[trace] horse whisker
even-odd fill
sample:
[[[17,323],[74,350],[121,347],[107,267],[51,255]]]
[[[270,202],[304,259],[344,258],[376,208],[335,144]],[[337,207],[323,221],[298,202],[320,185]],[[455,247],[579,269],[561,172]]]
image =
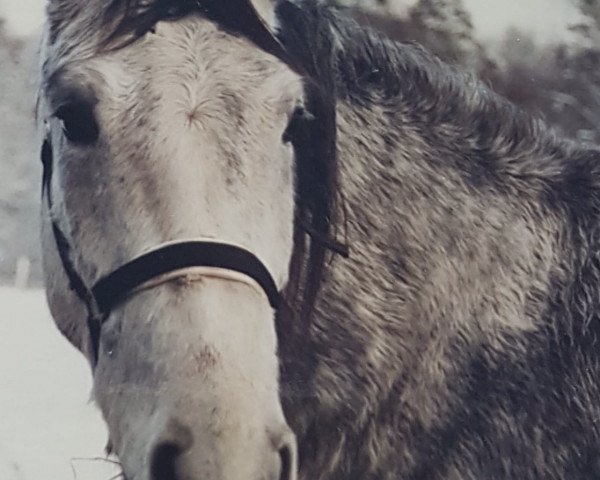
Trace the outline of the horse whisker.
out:
[[[108,459],[110,458],[98,457],[75,457],[70,459],[71,463],[75,461],[100,461],[118,466],[122,466],[120,462],[116,460]]]
[[[118,461],[102,457],[74,457],[70,459],[70,466],[75,480],[79,480],[75,469],[74,462],[81,461],[97,462],[98,461],[104,462],[118,467],[122,469],[122,464]],[[121,469],[121,472],[109,478],[108,480],[115,480],[119,478],[127,479],[123,471]]]

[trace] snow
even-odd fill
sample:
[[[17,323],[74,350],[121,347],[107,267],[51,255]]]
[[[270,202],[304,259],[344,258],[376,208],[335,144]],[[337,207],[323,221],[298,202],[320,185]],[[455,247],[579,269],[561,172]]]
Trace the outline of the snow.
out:
[[[119,472],[113,464],[102,460],[88,460],[97,457],[106,458],[103,451],[107,436],[106,429],[97,408],[90,402],[91,376],[87,362],[59,333],[52,322],[42,290],[19,290],[12,288],[0,288],[0,302],[3,314],[0,318],[0,480],[108,480]]]

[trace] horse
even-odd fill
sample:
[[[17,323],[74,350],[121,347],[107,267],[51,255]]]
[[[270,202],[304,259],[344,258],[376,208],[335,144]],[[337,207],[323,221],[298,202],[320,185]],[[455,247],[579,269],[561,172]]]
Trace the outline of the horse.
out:
[[[417,45],[396,43],[354,23],[344,11],[315,0],[49,0],[43,41],[38,116],[43,165],[42,240],[47,297],[57,328],[86,356],[93,372],[94,397],[109,428],[110,444],[128,480],[338,480],[592,479],[600,477],[600,361],[600,150],[564,139],[468,74],[444,63]]]

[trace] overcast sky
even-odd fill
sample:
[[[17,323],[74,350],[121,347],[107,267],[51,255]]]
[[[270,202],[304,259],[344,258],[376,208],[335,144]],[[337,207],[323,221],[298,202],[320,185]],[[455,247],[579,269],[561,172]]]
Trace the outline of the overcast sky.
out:
[[[578,21],[579,15],[574,5],[574,0],[462,0],[470,12],[480,37],[485,39],[499,36],[511,25],[528,32],[536,39],[542,41],[549,41],[565,35],[568,26]]]
[[[546,41],[563,36],[567,29],[568,25],[577,20],[577,12],[573,5],[573,0],[463,0],[471,12],[477,30],[480,38],[485,39],[496,37],[502,33],[508,26],[513,25],[529,32],[538,40]],[[34,32],[42,23],[45,0],[0,0],[0,14],[8,19],[9,27],[12,32],[22,34]],[[397,0],[401,3],[415,0]]]
[[[13,33],[24,34],[33,33],[42,24],[44,11],[45,0],[0,0],[0,16],[4,17],[8,22],[9,29]]]

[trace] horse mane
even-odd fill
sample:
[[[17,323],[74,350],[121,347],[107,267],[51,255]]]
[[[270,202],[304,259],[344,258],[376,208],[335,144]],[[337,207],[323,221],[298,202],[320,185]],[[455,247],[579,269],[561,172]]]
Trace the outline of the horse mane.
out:
[[[445,63],[420,45],[395,41],[370,27],[361,26],[344,8],[327,6],[316,0],[297,2],[285,0],[279,3],[277,18],[280,23],[279,37],[293,58],[301,58],[303,65],[313,66],[311,73],[321,84],[336,83],[327,87],[337,102],[347,103],[354,110],[378,108],[390,117],[391,125],[407,125],[425,144],[434,145],[449,153],[429,160],[438,167],[455,169],[473,190],[488,189],[511,194],[515,183],[528,183],[532,195],[540,195],[548,205],[565,207],[573,218],[592,213],[592,209],[582,207],[585,198],[593,198],[600,193],[591,178],[586,179],[582,172],[597,171],[600,166],[599,150],[563,137],[545,122],[543,118],[529,113],[495,92],[475,75]],[[391,143],[403,142],[401,138],[382,139]],[[340,197],[339,189],[334,187],[330,195]],[[334,202],[335,209],[341,202]]]
[[[451,125],[470,141],[475,157],[483,158],[493,154],[497,159],[532,150],[548,155],[548,145],[575,146],[572,142],[563,139],[540,118],[528,113],[495,92],[472,73],[466,72],[444,62],[418,44],[397,42],[372,28],[361,25],[342,8],[324,6],[313,0],[296,3],[287,1],[281,2],[278,13],[281,24],[280,34],[286,47],[292,51],[293,56],[303,58],[303,64],[318,64],[320,56],[333,56],[332,66],[335,71],[328,74],[336,80],[335,92],[338,101],[348,102],[358,108],[374,104],[383,105],[392,112],[395,107],[410,117],[411,124],[421,127],[420,134],[433,135],[432,130],[442,131],[436,139],[436,143],[448,133],[442,128]],[[331,44],[333,52],[324,52],[322,44]],[[321,33],[328,29],[333,41]]]

